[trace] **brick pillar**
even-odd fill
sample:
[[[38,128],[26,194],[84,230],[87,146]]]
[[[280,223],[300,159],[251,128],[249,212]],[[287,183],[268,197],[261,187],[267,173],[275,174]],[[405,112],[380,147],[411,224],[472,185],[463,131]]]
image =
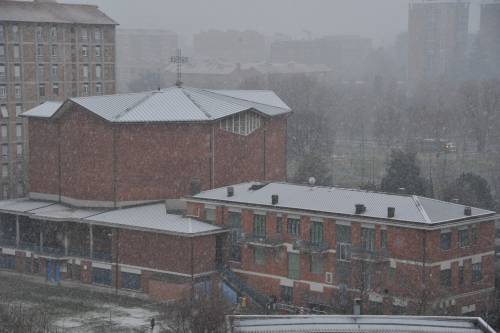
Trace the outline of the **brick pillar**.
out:
[[[88,284],[92,284],[92,262],[88,260],[82,260],[81,263],[81,282],[84,283]]]
[[[16,271],[20,273],[24,273],[25,272],[25,268],[26,254],[24,251],[16,251],[15,254],[16,267]]]

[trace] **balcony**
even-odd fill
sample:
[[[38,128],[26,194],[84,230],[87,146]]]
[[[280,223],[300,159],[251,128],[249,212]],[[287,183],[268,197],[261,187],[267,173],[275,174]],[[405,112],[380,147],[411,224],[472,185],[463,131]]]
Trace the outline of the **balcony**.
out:
[[[257,246],[270,247],[279,247],[284,245],[285,240],[284,235],[280,234],[274,234],[269,236],[267,235],[258,235],[251,233],[253,234],[248,234],[242,235],[240,242],[245,244]]]
[[[371,250],[361,247],[352,247],[351,250],[351,259],[356,260],[365,260],[370,261],[381,262],[388,261],[389,259],[389,254],[387,249]]]
[[[325,252],[330,248],[329,244],[322,242],[313,241],[305,240],[296,240],[293,244],[293,248],[302,252],[307,253],[321,253]]]

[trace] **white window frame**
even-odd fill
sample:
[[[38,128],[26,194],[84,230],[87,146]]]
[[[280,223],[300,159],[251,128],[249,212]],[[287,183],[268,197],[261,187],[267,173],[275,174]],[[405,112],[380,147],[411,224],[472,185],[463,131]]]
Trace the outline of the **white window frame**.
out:
[[[51,67],[51,74],[52,78],[58,78],[59,68],[60,67],[56,64],[53,64]]]
[[[82,47],[82,57],[88,57],[88,46],[84,45]]]
[[[14,67],[14,76],[16,79],[20,79],[21,77],[21,65],[17,64],[15,64]]]
[[[15,108],[16,113],[16,117],[18,117],[23,111],[22,104],[16,104],[16,110]]]
[[[0,57],[4,57],[5,55],[5,46],[4,44],[0,44]]]
[[[43,27],[41,26],[37,26],[36,31],[36,38],[38,42],[44,41],[43,40]]]
[[[50,29],[50,33],[51,41],[57,41],[57,28],[56,26],[52,26]]]
[[[23,134],[23,128],[22,124],[16,124],[16,138],[22,138]]]
[[[17,45],[13,45],[13,58],[15,59],[19,59],[20,57],[20,46],[16,44]]]
[[[0,85],[0,98],[6,98],[7,94],[7,87],[4,85]]]
[[[82,72],[83,79],[84,78],[89,78],[89,66],[87,65],[83,65]]]
[[[8,137],[8,126],[4,124],[0,126],[0,134],[2,139],[7,139]]]
[[[60,83],[53,83],[52,86],[52,92],[54,96],[58,96],[60,95],[59,84]]]
[[[23,156],[23,152],[24,148],[22,143],[17,143],[16,146],[16,156],[21,157],[19,156]]]
[[[97,58],[101,57],[102,53],[101,46],[95,46],[95,55]]]
[[[96,90],[96,94],[98,95],[102,94],[102,84],[100,83],[96,83],[95,90]]]
[[[22,89],[21,85],[15,85],[15,98],[22,98]]]
[[[102,66],[98,64],[98,65],[95,66],[95,78],[97,79],[101,79],[102,77]]]
[[[89,94],[89,83],[84,83],[83,86],[83,92],[85,96],[88,96]]]
[[[52,45],[51,48],[51,56],[54,57],[58,57],[59,52],[58,45]]]
[[[0,111],[2,118],[6,119],[7,117],[8,119],[8,110],[7,105],[2,105],[4,104],[0,105]]]
[[[8,157],[9,147],[9,145],[7,144],[2,144],[1,147],[1,153],[3,158]]]
[[[0,77],[5,77],[6,75],[6,65],[2,64],[0,66]]]

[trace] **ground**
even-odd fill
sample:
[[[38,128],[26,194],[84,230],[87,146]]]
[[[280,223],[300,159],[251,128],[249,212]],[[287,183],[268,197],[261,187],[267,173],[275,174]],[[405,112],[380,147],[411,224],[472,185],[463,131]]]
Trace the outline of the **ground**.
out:
[[[45,283],[43,278],[22,275],[15,273],[0,271],[0,301],[3,303],[16,304],[20,303],[28,307],[41,306],[49,312],[55,327],[66,333],[95,332],[150,332],[150,320],[154,317],[157,324],[155,332],[159,331],[159,327],[166,325],[158,320],[160,305],[145,299],[121,295],[115,295],[110,289],[97,291],[93,288],[79,287],[75,285],[56,286]]]

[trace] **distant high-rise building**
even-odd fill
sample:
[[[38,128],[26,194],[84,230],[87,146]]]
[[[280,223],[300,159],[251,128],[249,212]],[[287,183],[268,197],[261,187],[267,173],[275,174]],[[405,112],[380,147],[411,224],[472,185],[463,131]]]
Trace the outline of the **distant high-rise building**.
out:
[[[409,6],[408,37],[408,46],[409,50],[408,59],[408,79],[410,89],[414,88],[420,83],[439,79],[458,80],[462,78],[465,72],[467,43],[468,39],[469,11],[470,5],[468,1],[456,0],[421,0],[411,2]]]
[[[19,117],[20,113],[48,100],[64,100],[70,97],[109,94],[115,93],[115,22],[93,5],[63,4],[53,0],[20,1],[2,0],[0,4],[0,139],[1,153],[0,162],[2,170],[0,182],[0,197],[6,198],[23,196],[26,192],[25,161],[27,154],[27,133],[23,119]]]
[[[174,32],[163,30],[137,29],[117,29],[117,73],[118,91],[122,93],[133,91],[139,91],[158,88],[152,84],[159,85],[162,80],[160,76],[164,68],[170,64],[171,56],[175,55],[176,50],[178,47],[178,35]],[[135,84],[135,80],[141,80],[146,82]]]
[[[479,47],[483,72],[481,75],[492,78],[500,78],[500,1],[491,1],[481,4],[481,20],[479,34]]]

